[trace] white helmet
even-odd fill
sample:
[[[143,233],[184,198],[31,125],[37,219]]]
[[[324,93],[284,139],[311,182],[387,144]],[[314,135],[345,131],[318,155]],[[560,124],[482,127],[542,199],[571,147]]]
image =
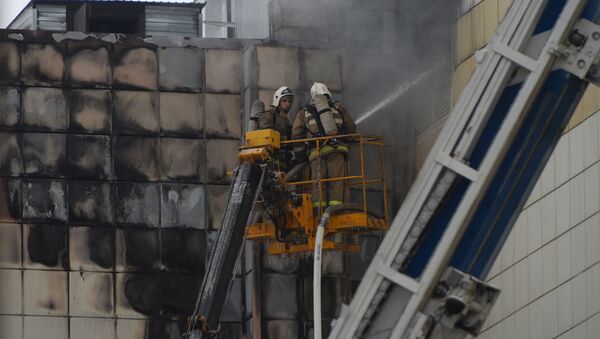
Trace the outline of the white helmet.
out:
[[[281,87],[274,93],[273,98],[273,103],[272,105],[276,107],[279,106],[280,100],[282,98],[288,96],[292,96],[293,98],[294,94],[293,91],[289,88],[285,86],[284,86],[282,87]]]
[[[316,82],[312,85],[310,92],[312,98],[313,98],[317,95],[326,95],[330,97],[328,98],[332,98],[332,96],[326,85],[322,83]]]

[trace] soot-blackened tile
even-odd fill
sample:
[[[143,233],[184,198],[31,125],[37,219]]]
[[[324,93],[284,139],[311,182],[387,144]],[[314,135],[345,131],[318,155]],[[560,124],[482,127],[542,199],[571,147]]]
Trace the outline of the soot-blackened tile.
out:
[[[207,185],[208,193],[208,224],[212,229],[216,229],[220,228],[223,214],[229,198],[230,186],[226,185]]]
[[[116,310],[117,317],[136,318],[142,318],[156,316],[160,315],[162,303],[161,298],[161,273],[149,274],[116,273],[116,297],[117,301]],[[117,336],[120,338],[135,338],[123,336]],[[141,339],[146,337],[138,337]]]
[[[0,175],[5,176],[19,176],[22,172],[22,164],[20,140],[21,139],[18,134],[6,133],[0,133]]]
[[[21,245],[22,240],[21,235],[21,224],[16,224],[0,223],[0,268],[19,268],[21,265],[21,260],[22,256]]]
[[[64,53],[60,46],[49,44],[26,44],[22,46],[21,68],[22,66],[21,79],[25,85],[60,85],[63,81],[65,66]]]
[[[110,227],[98,226],[86,227],[88,226],[73,226],[69,228],[69,259],[71,270],[92,271],[101,271],[110,270],[114,267],[115,249],[115,228]]]
[[[159,244],[159,230],[146,228],[129,228],[125,229],[119,228],[117,232],[116,253],[117,257],[116,264],[117,271],[123,271],[128,272],[141,271],[148,272],[155,271],[160,267]]]
[[[67,188],[65,183],[61,181],[49,180],[32,180],[23,180],[23,219],[40,222],[48,222],[52,223],[59,222],[63,223],[67,221],[67,217],[66,196]]]
[[[192,47],[176,47],[172,48],[159,48],[159,81],[161,90],[180,91],[200,91],[202,87],[203,75],[203,50]]]
[[[62,177],[66,176],[66,160],[67,140],[66,135],[62,134],[36,133],[23,133],[23,152],[24,174],[33,176]]]
[[[0,177],[0,222],[13,222],[21,219],[21,208],[22,204],[21,193],[21,179],[12,179]]]
[[[125,134],[156,134],[159,130],[157,93],[152,92],[132,91],[116,91],[114,102],[114,128],[115,132]]]
[[[220,329],[219,339],[232,339],[243,338],[244,336],[243,328],[241,323],[222,323]]]
[[[72,85],[85,86],[89,86],[108,87],[112,82],[112,71],[110,63],[110,55],[108,45],[102,44],[96,44],[88,42],[81,42],[71,41],[67,43],[69,57],[66,78]]]
[[[117,136],[114,141],[114,165],[116,177],[120,180],[134,180],[155,181],[159,179],[158,160],[158,138]]]
[[[174,272],[203,275],[205,271],[205,263],[207,254],[206,247],[207,247],[205,231],[195,230],[171,229],[171,230],[161,230],[161,245],[162,267],[169,272]]]
[[[200,136],[202,133],[204,116],[203,97],[201,94],[184,93],[174,93],[160,92],[160,106],[159,111],[161,132],[167,135],[185,135]]]
[[[240,65],[240,60],[241,56],[239,50],[211,49],[206,50],[206,91],[210,93],[231,93],[236,94],[240,93],[240,76],[241,72]]]
[[[267,321],[263,321],[262,330],[262,338],[267,339],[277,339],[282,338],[299,339],[304,337],[300,336],[301,330],[301,325],[298,321],[282,320],[269,320]]]
[[[0,74],[0,83],[15,83],[18,79],[20,66],[19,59],[19,53],[18,48],[16,43],[12,42],[0,42],[0,67],[3,71]]]
[[[201,140],[183,139],[167,138],[161,138],[161,150],[160,154],[161,160],[161,179],[173,181],[192,181],[197,182],[204,180],[205,156],[204,142]]]
[[[196,275],[167,274],[163,273],[161,276],[161,289],[162,293],[161,297],[162,303],[163,316],[189,317],[193,312],[198,293],[201,286],[203,277]]]
[[[69,316],[76,316],[105,317],[111,317],[114,309],[113,302],[113,277],[111,273],[85,272],[69,272]]]
[[[112,169],[111,144],[109,136],[81,135],[68,135],[68,154],[69,176],[73,178],[83,178],[106,179],[112,178]]]
[[[322,302],[321,300],[322,313],[322,317],[326,319],[333,319],[339,316],[342,303],[348,304],[350,300],[350,282],[348,277],[342,276],[324,276],[321,280]],[[307,317],[312,320],[313,318],[313,299],[312,295],[313,289],[313,277],[304,277],[304,303]]]
[[[116,183],[116,190],[115,220],[119,225],[144,226],[159,227],[159,197],[160,193],[158,184],[124,183]]]
[[[216,137],[239,138],[241,134],[241,120],[240,95],[214,94],[205,94],[205,101],[206,123],[206,134],[210,137]]]
[[[159,319],[138,320],[124,319],[118,319],[116,329],[117,335],[117,339],[148,339],[152,338],[161,339],[182,339],[187,330],[187,322],[184,320],[175,321]],[[223,338],[220,334],[218,338]],[[235,338],[238,339],[242,337],[240,336]]]
[[[70,124],[69,129],[76,132],[99,133],[110,133],[112,126],[112,96],[110,91],[106,90],[81,90],[71,90],[68,92]]]
[[[102,224],[113,223],[113,213],[112,204],[111,183],[103,183],[95,181],[71,181],[69,184],[69,219],[71,223]]]
[[[49,315],[66,316],[68,313],[68,272],[58,271],[50,271],[24,270],[24,310],[25,314],[36,315]]]
[[[45,130],[62,131],[66,129],[67,125],[67,112],[65,96],[63,89],[53,88],[26,88],[23,93],[23,126],[30,129]]]
[[[152,90],[157,89],[157,58],[156,51],[149,48],[141,47],[132,47],[123,45],[114,47],[114,86],[121,88],[136,88]]]
[[[200,185],[172,184],[162,184],[161,193],[161,223],[162,227],[182,227],[205,228],[205,193],[204,186]]]
[[[229,297],[221,315],[220,321],[225,322],[243,322],[243,303],[244,301],[242,297],[242,278],[235,278],[231,287]]]
[[[7,88],[0,88],[0,128],[13,128],[17,127],[20,123],[21,119],[21,98],[19,90],[16,88],[9,87]]]
[[[42,225],[24,224],[23,229],[24,268],[51,268],[60,270],[69,268],[68,255],[68,231],[67,226],[61,225]]]
[[[222,184],[227,184],[231,182],[232,178],[227,173],[235,169],[238,165],[237,155],[240,144],[239,140],[228,140],[210,139],[206,141],[206,147],[208,172],[207,181],[209,183]]]
[[[301,268],[301,258],[291,255],[266,255],[269,244],[267,243],[261,244],[264,255],[262,255],[262,266],[266,272],[271,273],[290,274],[299,273]]]
[[[293,275],[271,274],[264,274],[261,278],[262,280],[261,287],[262,295],[261,293],[262,316],[266,319],[281,319],[292,320],[298,318],[299,312],[298,313],[300,300],[299,295],[299,278]]]

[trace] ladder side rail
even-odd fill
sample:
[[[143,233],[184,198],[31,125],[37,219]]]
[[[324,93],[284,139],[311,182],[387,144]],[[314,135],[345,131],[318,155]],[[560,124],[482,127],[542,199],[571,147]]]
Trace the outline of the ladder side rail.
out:
[[[508,142],[514,135],[524,114],[532,103],[537,90],[541,87],[545,76],[547,76],[556,57],[551,51],[557,42],[564,41],[574,23],[587,1],[583,0],[569,0],[558,20],[548,41],[538,60],[538,68],[529,75],[518,95],[492,144],[481,166],[481,180],[472,184],[468,189],[459,207],[453,217],[440,243],[436,248],[434,255],[429,262],[421,280],[422,284],[421,290],[411,298],[400,320],[392,333],[391,339],[400,339],[414,316],[423,303],[445,268],[450,257],[453,253],[453,249],[459,241],[466,222],[475,210],[477,201],[491,179],[491,175],[498,164],[507,148]]]

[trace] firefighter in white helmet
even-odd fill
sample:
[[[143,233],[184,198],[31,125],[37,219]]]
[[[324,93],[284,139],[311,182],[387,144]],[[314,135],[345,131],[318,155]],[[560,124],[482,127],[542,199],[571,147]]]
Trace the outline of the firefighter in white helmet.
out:
[[[279,132],[281,141],[289,140],[291,132],[291,124],[288,118],[288,114],[292,106],[294,99],[294,92],[288,87],[284,86],[281,87],[274,93],[272,105],[270,105],[262,112],[258,118],[258,129],[272,129]],[[285,170],[291,158],[291,149],[284,148],[282,148],[277,156],[279,166]]]
[[[310,90],[311,98],[310,103],[302,108],[296,115],[292,128],[292,139],[299,139],[350,134],[355,133],[356,129],[354,122],[340,102],[332,100],[332,96],[326,85],[322,83],[315,82]],[[295,144],[293,152],[296,161],[309,160],[311,165],[311,180],[344,177],[346,165],[345,163],[348,151],[348,147],[342,140],[334,138],[328,140],[320,145],[320,152],[317,151],[315,144],[308,144],[308,150],[304,144]],[[320,197],[318,184],[313,184],[312,195],[313,204],[314,208],[339,205],[343,203],[344,191],[343,181],[323,182],[322,200]]]

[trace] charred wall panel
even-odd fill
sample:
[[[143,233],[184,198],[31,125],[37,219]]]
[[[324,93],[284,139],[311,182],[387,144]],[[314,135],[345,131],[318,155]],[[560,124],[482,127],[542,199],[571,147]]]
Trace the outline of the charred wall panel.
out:
[[[224,99],[206,108],[204,48],[159,47],[141,42],[135,37],[121,37],[122,42],[113,43],[94,37],[78,40],[69,37],[59,42],[46,33],[25,33],[20,41],[10,39],[7,34],[0,34],[0,215],[0,296],[2,300],[0,323],[16,320],[22,325],[0,326],[0,338],[9,338],[182,338],[204,274],[209,253],[207,235],[209,205],[215,209],[212,214],[221,215],[226,192],[207,195],[207,183],[226,183],[226,171],[234,168],[236,162],[227,162],[228,154],[234,161],[240,136],[239,69],[232,69],[239,50],[218,49],[217,54],[228,60],[223,84],[213,77],[210,95]],[[227,337],[241,338],[242,292],[238,281],[238,292],[230,300],[228,323],[224,328]],[[207,120],[212,128],[209,137],[217,137],[215,150],[220,153],[209,181],[206,151]]]

